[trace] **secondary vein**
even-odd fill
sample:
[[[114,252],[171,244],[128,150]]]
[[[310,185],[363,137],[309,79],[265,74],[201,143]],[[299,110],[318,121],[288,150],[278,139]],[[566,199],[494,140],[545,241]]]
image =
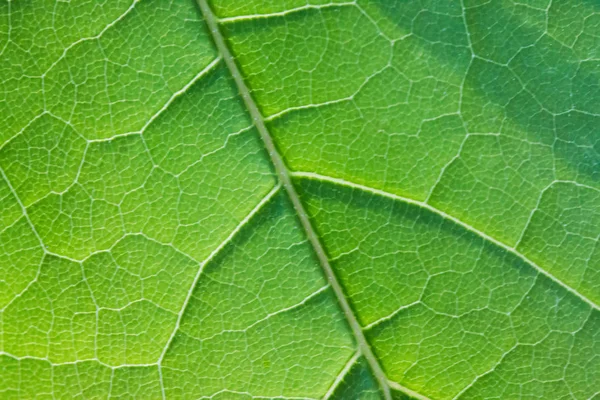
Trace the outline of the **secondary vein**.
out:
[[[329,262],[328,258],[316,232],[312,226],[302,203],[292,183],[289,171],[277,149],[265,124],[264,118],[253,99],[241,73],[219,29],[217,17],[213,13],[206,0],[197,0],[215,44],[227,66],[238,88],[239,92],[269,154],[277,174],[291,201],[306,234],[318,258],[322,268],[335,294],[339,304],[352,331],[360,351],[367,361],[381,389],[386,400],[392,400],[389,384],[384,372],[368,343],[364,335],[360,325]]]
[[[301,178],[316,180],[335,184],[359,190],[405,203],[411,204],[423,208],[457,224],[487,241],[509,252],[525,262],[537,271],[580,299],[596,310],[600,310],[600,306],[540,266],[520,252],[514,247],[509,246],[455,217],[424,202],[404,197],[378,189],[359,184],[342,179],[332,177],[310,172],[294,172],[293,176]]]
[[[230,243],[233,239],[248,223],[279,191],[281,186],[277,184],[251,211],[230,233],[227,238],[220,243],[209,255],[206,259],[199,264],[199,267],[178,314],[176,322],[174,327],[157,362],[163,400],[166,399],[162,374],[162,363],[164,358],[181,326],[181,322],[192,296],[206,265],[213,260],[216,255],[220,253],[222,249]]]

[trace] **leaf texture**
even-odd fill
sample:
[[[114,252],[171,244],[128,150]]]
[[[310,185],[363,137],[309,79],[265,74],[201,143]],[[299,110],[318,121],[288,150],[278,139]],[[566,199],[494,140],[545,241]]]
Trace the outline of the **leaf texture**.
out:
[[[4,399],[462,399],[596,399],[600,393],[600,4],[591,0],[478,1],[298,0],[206,0],[22,1],[0,1],[0,397]]]

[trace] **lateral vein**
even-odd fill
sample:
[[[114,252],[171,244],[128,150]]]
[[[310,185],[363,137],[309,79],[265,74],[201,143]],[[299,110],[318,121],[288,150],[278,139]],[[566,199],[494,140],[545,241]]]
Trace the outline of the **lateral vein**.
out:
[[[183,304],[177,316],[176,322],[172,332],[165,345],[156,363],[158,370],[162,399],[166,400],[166,394],[164,386],[164,382],[162,372],[162,363],[166,354],[180,327],[183,316],[191,299],[194,290],[197,285],[206,265],[236,236],[239,231],[245,227],[248,223],[275,195],[282,186],[278,184],[270,191],[230,233],[209,255],[204,261],[200,262],[198,270],[189,289]]]
[[[348,361],[337,376],[333,383],[321,400],[329,400],[335,393],[335,392],[352,368],[358,361],[361,355],[360,351],[357,351]]]
[[[309,220],[308,216],[292,183],[289,171],[277,149],[265,124],[264,118],[253,99],[219,28],[217,18],[213,13],[206,0],[197,0],[215,44],[219,52],[223,58],[239,90],[240,94],[269,154],[280,181],[286,191],[325,274],[337,298],[339,304],[352,331],[360,351],[365,357],[373,373],[379,384],[385,399],[392,400],[388,381],[383,370],[371,349],[354,314],[341,286],[336,277],[327,257],[325,250]]]
[[[424,202],[408,198],[381,190],[352,182],[342,179],[310,172],[293,172],[292,176],[327,182],[359,190],[383,197],[409,204],[415,205],[434,213],[457,224],[487,241],[511,253],[525,262],[540,273],[547,277],[569,292],[578,297],[594,309],[600,310],[600,306],[587,297],[568,285],[548,271],[544,269],[516,249],[490,236],[484,232],[457,218]]]
[[[272,199],[279,190],[281,186],[277,184],[250,212],[231,232],[209,255],[206,259],[200,263],[198,270],[191,285],[178,315],[175,326],[158,360],[158,365],[160,366],[171,343],[180,327],[181,321],[192,295],[194,290],[205,267],[223,248],[229,244],[232,240],[265,205],[267,203]]]
[[[431,400],[431,399],[402,385],[396,382],[392,381],[388,381],[389,384],[393,389],[403,393],[407,394],[415,399],[420,400]]]
[[[357,1],[352,1],[350,2],[333,2],[317,5],[308,4],[294,8],[278,12],[258,14],[244,15],[232,17],[219,18],[218,21],[221,24],[232,23],[234,22],[269,18],[285,16],[294,13],[307,10],[318,10],[327,8],[347,6],[355,6]]]

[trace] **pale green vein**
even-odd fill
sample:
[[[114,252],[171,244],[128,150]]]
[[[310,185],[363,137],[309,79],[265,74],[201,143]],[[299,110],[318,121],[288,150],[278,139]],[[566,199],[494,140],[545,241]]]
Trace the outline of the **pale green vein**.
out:
[[[39,242],[41,248],[45,255],[51,254],[47,249],[42,239],[34,225],[31,220],[29,216],[26,208],[24,204],[21,200],[4,171],[0,165],[0,174],[2,178],[6,183],[8,187],[15,199],[17,203],[21,209],[23,216],[35,236]],[[41,272],[41,267],[42,263],[40,262],[37,273],[33,280],[30,281],[23,290],[11,299],[4,307],[1,311],[4,311],[9,305],[23,294],[27,292],[32,285],[37,281]]]
[[[270,13],[245,15],[230,17],[218,18],[218,22],[221,24],[230,23],[241,21],[261,19],[285,16],[294,13],[306,10],[317,10],[334,7],[351,6],[356,6],[356,1],[349,2],[335,3],[334,2],[316,5],[308,4],[294,8],[283,11]]]
[[[231,241],[266,204],[271,200],[280,189],[280,185],[276,185],[246,216],[231,232],[226,239],[221,242],[209,255],[205,260],[200,263],[198,270],[189,289],[176,321],[175,326],[157,362],[158,366],[163,398],[165,398],[164,388],[162,376],[162,362],[172,342],[180,328],[181,322],[191,298],[194,290],[199,280],[206,265],[227,245],[231,242]]]
[[[23,216],[32,230],[34,234],[38,240],[42,249],[44,253],[49,254],[47,249],[43,242],[41,237],[37,231],[29,216],[26,208],[24,204],[21,200],[1,166],[0,167],[0,174],[6,183],[9,189],[13,195],[17,203],[22,211]]]
[[[335,392],[339,386],[343,381],[345,377],[350,371],[360,358],[361,354],[360,352],[356,352],[349,360],[344,366],[326,393],[323,397],[323,400],[327,400],[331,398],[335,393]]]
[[[111,365],[104,362],[96,358],[89,358],[71,361],[59,362],[54,362],[49,359],[44,357],[30,356],[18,356],[4,351],[0,351],[0,356],[8,357],[17,361],[31,360],[44,362],[48,364],[52,367],[56,367],[82,364],[90,362],[94,362],[103,367],[109,369],[113,370],[127,368],[154,367],[158,364],[153,363],[149,364],[129,364]]]
[[[432,206],[427,203],[408,198],[345,180],[310,172],[292,172],[291,175],[300,178],[304,178],[331,183],[355,189],[394,200],[418,206],[442,217],[447,220],[451,221],[471,232],[516,256],[547,277],[568,291],[582,300],[596,310],[600,310],[600,306],[552,274],[535,263],[515,248],[507,245],[472,226],[449,214]]]
[[[380,324],[393,318],[399,313],[404,310],[408,309],[422,303],[422,301],[420,297],[418,300],[402,306],[398,308],[391,313],[374,321],[371,323],[363,327],[363,330],[366,331],[371,329]]]
[[[268,122],[272,122],[284,116],[296,111],[303,110],[314,109],[328,106],[345,102],[352,102],[361,92],[370,81],[381,74],[390,67],[393,54],[394,53],[390,52],[388,63],[373,74],[365,78],[358,88],[351,95],[341,98],[325,101],[318,103],[313,103],[290,107],[273,114],[263,117],[264,121]],[[446,116],[442,115],[438,117]]]
[[[388,383],[392,389],[396,390],[397,391],[405,393],[418,400],[431,400],[431,399],[416,392],[404,386],[403,386],[396,382],[392,381],[388,381]]]
[[[392,400],[389,386],[384,372],[367,341],[338,280],[335,275],[322,245],[311,223],[296,191],[292,183],[289,171],[277,149],[265,124],[264,118],[250,94],[249,90],[219,29],[217,20],[206,0],[196,0],[203,14],[216,46],[224,60],[236,84],[244,102],[264,143],[281,183],[285,188],[308,238],[332,287],[361,352],[365,357],[373,372],[380,386],[386,400]]]
[[[88,41],[100,39],[108,30],[112,28],[127,17],[131,13],[133,12],[136,6],[141,0],[133,0],[127,9],[119,16],[114,20],[109,23],[97,34],[92,36],[81,38],[75,41],[64,48],[62,53],[48,68],[41,76],[41,78],[45,78],[49,71],[51,71],[60,61],[64,59],[67,53],[73,48],[81,43]]]
[[[233,390],[227,389],[223,389],[209,396],[202,396],[196,400],[204,400],[213,399],[218,396],[225,394],[232,394],[237,395],[236,398],[240,395],[250,397],[253,399],[259,399],[272,400],[274,397],[270,396],[255,395],[249,392],[243,391]],[[277,399],[286,400],[316,400],[315,398],[303,397],[284,397],[278,396]]]
[[[545,193],[557,183],[567,183],[579,187],[600,192],[600,189],[595,187],[573,181],[559,180],[555,180],[549,184],[541,190],[535,205],[533,209],[530,212],[524,227],[521,232],[513,247],[517,250],[524,237],[526,232],[532,221],[534,215],[536,211],[540,209],[541,202]]]
[[[253,328],[269,320],[278,315],[283,314],[290,311],[295,310],[304,306],[310,301],[325,292],[329,289],[330,285],[326,284],[328,285],[323,286],[307,296],[300,301],[294,304],[267,314],[263,317],[259,319],[247,326],[243,328],[239,329],[226,329],[207,337],[203,337],[198,340],[206,341],[211,340],[219,336],[230,333],[245,333],[249,331]],[[197,338],[193,336],[187,335],[195,338]]]
[[[180,89],[174,93],[156,113],[151,117],[148,120],[140,130],[139,133],[143,134],[147,128],[149,126],[165,111],[166,111],[171,104],[180,96],[188,91],[188,89],[204,76],[208,74],[221,60],[221,56],[217,57],[198,73],[187,83]]]

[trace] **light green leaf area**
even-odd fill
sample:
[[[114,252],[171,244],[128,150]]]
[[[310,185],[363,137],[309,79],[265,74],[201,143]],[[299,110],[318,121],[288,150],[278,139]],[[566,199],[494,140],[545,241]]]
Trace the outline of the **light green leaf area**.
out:
[[[307,0],[195,0],[33,1],[0,0],[0,399],[374,399],[528,399],[579,400],[600,398],[600,3],[590,0],[475,1]]]

